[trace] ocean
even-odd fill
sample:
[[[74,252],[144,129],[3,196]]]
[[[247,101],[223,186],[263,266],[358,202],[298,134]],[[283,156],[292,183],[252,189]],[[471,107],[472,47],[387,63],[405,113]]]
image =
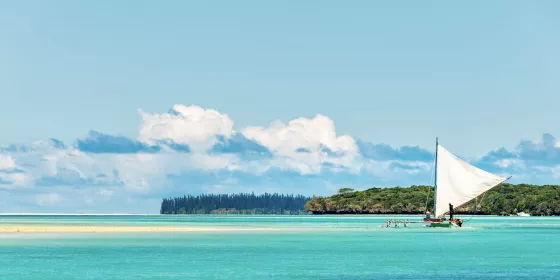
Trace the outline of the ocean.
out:
[[[418,224],[396,228],[381,228],[387,218],[421,220],[420,216],[399,217],[395,216],[221,216],[207,215],[155,216],[0,216],[0,228],[67,226],[65,227],[182,227],[228,229],[223,231],[214,230],[191,232],[63,232],[0,232],[0,279],[12,280],[21,279],[135,279],[403,279],[560,279],[560,217],[462,217],[466,221],[463,228],[425,228]],[[238,231],[230,229],[247,229],[260,228],[256,231]]]

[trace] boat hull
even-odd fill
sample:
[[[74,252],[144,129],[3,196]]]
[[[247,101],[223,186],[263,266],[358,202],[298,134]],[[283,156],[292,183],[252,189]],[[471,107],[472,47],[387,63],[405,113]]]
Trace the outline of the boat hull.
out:
[[[438,227],[442,228],[457,227],[461,227],[463,222],[462,219],[454,219],[450,220],[437,218],[424,218],[423,221],[426,227]]]
[[[427,227],[442,228],[447,228],[455,226],[450,222],[446,222],[448,221],[444,222],[435,222],[427,223],[426,225]]]

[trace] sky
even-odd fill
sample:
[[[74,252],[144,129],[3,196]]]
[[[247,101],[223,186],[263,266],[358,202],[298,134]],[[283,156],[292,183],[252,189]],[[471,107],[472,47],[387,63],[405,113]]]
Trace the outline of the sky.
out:
[[[467,4],[438,1],[407,2],[337,1],[277,2],[247,1],[157,1],[3,1],[0,10],[0,147],[0,212],[157,213],[161,197],[191,193],[255,191],[329,195],[341,187],[367,188],[373,186],[429,184],[435,137],[448,149],[484,170],[513,176],[512,183],[552,184],[560,180],[560,114],[556,113],[560,98],[560,47],[558,1],[471,1]]]

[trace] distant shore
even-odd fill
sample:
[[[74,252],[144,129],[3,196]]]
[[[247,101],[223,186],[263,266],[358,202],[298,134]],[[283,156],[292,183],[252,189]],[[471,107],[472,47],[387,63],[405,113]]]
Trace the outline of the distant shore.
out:
[[[395,215],[394,213],[409,215],[422,214],[428,209],[433,213],[434,205],[432,186],[411,186],[409,187],[379,188],[372,188],[362,191],[356,191],[350,188],[339,189],[338,194],[327,197],[314,197],[305,204],[305,210],[315,215],[328,214],[382,214]],[[560,202],[557,198],[560,194],[560,185],[544,185],[540,186],[523,184],[514,185],[504,183],[490,190],[485,194],[453,209],[456,215],[485,215],[508,216],[523,212],[535,216],[560,216]]]

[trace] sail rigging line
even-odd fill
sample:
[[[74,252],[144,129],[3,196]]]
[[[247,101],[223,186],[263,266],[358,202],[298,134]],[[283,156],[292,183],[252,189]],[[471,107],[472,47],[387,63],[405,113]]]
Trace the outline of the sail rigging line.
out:
[[[474,216],[476,212],[476,208],[477,209],[479,204],[478,203],[478,196],[474,198],[474,213],[472,213],[468,220],[464,221],[466,222],[470,221]],[[488,191],[485,191],[483,195],[482,193],[482,198],[480,198],[480,203],[482,203],[482,201],[486,195],[487,192],[488,194]]]
[[[467,222],[469,222],[475,215],[476,212],[478,208],[478,205],[480,205],[478,202],[478,197],[475,197],[475,207],[474,211],[471,215],[468,220],[464,221]],[[481,204],[483,200],[488,191],[487,191],[485,192],[484,192],[480,200],[481,202]]]
[[[487,192],[503,183],[510,179],[513,176],[509,176],[509,177],[504,180],[503,180],[497,184],[493,187],[487,190],[483,193],[483,197],[481,198],[481,202]],[[459,208],[461,207],[472,201],[472,199],[456,207],[453,208],[455,209]],[[474,198],[476,199],[478,196]],[[444,213],[446,214],[449,212]]]
[[[475,216],[475,214],[477,209],[479,204],[478,205],[477,198],[475,198],[475,211],[474,211],[475,213],[471,214],[471,215],[468,220],[465,221],[468,222]],[[485,192],[484,192],[480,201],[481,201],[481,204],[485,196],[488,191],[487,191]]]
[[[474,206],[476,207],[475,209],[475,211],[477,207],[478,209],[478,205],[482,205],[481,204],[484,198],[488,191],[486,192],[484,192],[484,193],[480,201],[482,201],[480,203],[474,202],[478,204]]]
[[[503,181],[497,185],[497,186],[505,182],[511,178],[513,176],[510,176]],[[485,196],[489,190],[485,192],[484,193],[480,201],[482,201],[480,202],[481,204],[483,200]],[[473,213],[469,219],[468,218],[467,222],[470,221],[475,214]],[[475,199],[475,212],[476,210],[478,205]]]

